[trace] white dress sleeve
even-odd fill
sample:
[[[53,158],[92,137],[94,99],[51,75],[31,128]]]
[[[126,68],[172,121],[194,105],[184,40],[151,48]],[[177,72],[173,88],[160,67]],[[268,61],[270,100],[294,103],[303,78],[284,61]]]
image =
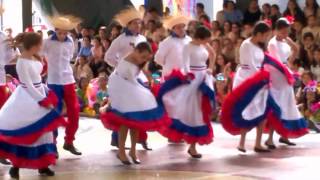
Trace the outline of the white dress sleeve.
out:
[[[30,72],[33,70],[29,67],[31,66],[25,62],[19,62],[19,65],[17,65],[17,70],[19,73],[19,79],[23,84],[26,88],[25,89],[32,98],[36,101],[40,101],[46,97],[41,93],[39,91],[33,84],[32,79],[30,75]]]
[[[159,47],[155,55],[155,59],[154,57],[156,63],[162,66],[164,66],[166,57],[168,53],[168,47],[167,43],[165,43],[166,41],[162,42],[159,45]]]
[[[116,71],[120,76],[126,80],[133,82],[136,82],[137,80],[138,75],[140,71],[140,69],[135,65],[130,62],[129,62],[125,60],[121,60],[119,64],[116,69]]]
[[[189,45],[185,45],[183,49],[183,70],[186,74],[187,73],[191,71],[190,68],[190,53],[191,49],[189,49],[190,46]]]
[[[271,55],[278,60],[280,60],[281,62],[281,60],[278,54],[279,54],[278,51],[277,47],[273,43],[269,43],[268,46],[268,50],[270,54]]]
[[[119,61],[119,57],[120,59],[118,52],[119,51],[121,47],[120,45],[119,38],[118,38],[114,40],[111,44],[109,48],[106,52],[105,54],[104,61],[110,65],[112,67],[118,66],[117,65]]]

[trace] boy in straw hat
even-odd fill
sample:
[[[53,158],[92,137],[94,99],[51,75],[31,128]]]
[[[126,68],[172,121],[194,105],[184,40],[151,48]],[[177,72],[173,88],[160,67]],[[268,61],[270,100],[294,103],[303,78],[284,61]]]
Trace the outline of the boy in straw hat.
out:
[[[146,42],[148,40],[144,36],[140,34],[143,15],[143,13],[137,10],[133,7],[124,10],[117,14],[114,19],[124,28],[124,32],[119,36],[115,39],[113,41],[110,47],[107,51],[105,55],[104,59],[110,66],[115,67],[119,62],[122,59],[127,55],[134,50],[134,46],[142,42]],[[152,150],[147,146],[146,139],[147,141],[147,136],[146,132],[140,132],[139,136],[139,140],[145,150]],[[118,146],[118,134],[115,132],[113,132],[112,137],[111,146]],[[144,74],[139,75],[143,82],[147,81],[147,80]]]
[[[173,16],[168,18],[164,20],[164,26],[171,31],[171,35],[164,40],[164,41],[159,44],[159,48],[156,54],[155,55],[155,61],[160,65],[163,67],[162,73],[162,77],[163,77],[170,74],[173,69],[181,69],[183,66],[183,52],[182,54],[183,47],[191,41],[190,37],[186,35],[186,27],[191,18],[181,15],[176,15],[178,16]]]
[[[48,62],[48,87],[54,91],[59,98],[59,102],[57,110],[58,112],[62,113],[63,106],[63,102],[65,103],[67,110],[68,124],[65,131],[65,142],[63,148],[68,151],[75,155],[81,155],[82,153],[75,148],[73,142],[75,139],[75,135],[78,128],[79,118],[79,105],[77,97],[75,90],[75,81],[70,63],[72,59],[74,51],[74,44],[71,37],[68,37],[68,32],[76,27],[81,21],[77,18],[69,16],[55,16],[53,17],[49,17],[49,20],[53,27],[55,27],[55,33],[44,41],[43,48],[43,55],[47,58]]]
[[[6,35],[2,32],[0,30],[0,110],[6,101],[8,97],[8,95],[6,87],[6,78],[5,65],[9,63],[9,61],[13,59],[14,58],[14,54],[13,49],[8,46],[10,46],[7,39]],[[0,163],[7,165],[11,164],[5,159],[0,159]],[[4,11],[4,9],[1,5],[0,7],[0,13],[1,15]]]

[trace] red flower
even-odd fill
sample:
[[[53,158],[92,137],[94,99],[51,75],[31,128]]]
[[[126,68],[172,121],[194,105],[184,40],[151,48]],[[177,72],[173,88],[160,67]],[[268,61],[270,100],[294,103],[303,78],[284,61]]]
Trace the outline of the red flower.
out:
[[[292,16],[288,15],[289,16],[285,16],[285,17],[289,23],[289,24],[293,24],[295,20],[296,19]]]

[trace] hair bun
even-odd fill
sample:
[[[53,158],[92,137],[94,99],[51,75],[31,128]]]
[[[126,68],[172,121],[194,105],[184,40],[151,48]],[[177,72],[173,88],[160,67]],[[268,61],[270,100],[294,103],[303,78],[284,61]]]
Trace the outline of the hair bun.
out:
[[[26,34],[27,33],[19,33],[14,39],[14,46],[20,46],[23,42],[25,38]]]

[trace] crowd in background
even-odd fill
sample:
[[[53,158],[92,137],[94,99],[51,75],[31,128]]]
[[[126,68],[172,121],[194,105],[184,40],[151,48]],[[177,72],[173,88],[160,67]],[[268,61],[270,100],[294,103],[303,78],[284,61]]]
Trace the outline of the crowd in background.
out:
[[[299,52],[294,61],[289,62],[288,66],[294,74],[296,79],[295,88],[297,95],[297,101],[300,108],[304,115],[309,119],[316,122],[320,122],[320,106],[318,106],[320,95],[317,90],[312,94],[302,91],[309,82],[320,82],[320,9],[316,0],[306,0],[305,8],[301,9],[295,0],[289,0],[285,11],[281,13],[278,4],[263,4],[261,9],[257,0],[251,0],[246,10],[242,11],[238,9],[233,1],[225,1],[222,10],[216,14],[216,21],[211,21],[209,17],[205,12],[205,6],[199,2],[195,8],[195,15],[194,20],[190,21],[187,27],[187,34],[192,37],[196,27],[200,25],[204,25],[212,31],[212,40],[210,44],[215,51],[215,64],[213,74],[216,80],[214,83],[216,94],[217,108],[223,103],[225,97],[232,87],[232,78],[239,62],[239,49],[242,42],[251,35],[254,24],[258,21],[262,20],[267,21],[273,28],[276,21],[281,17],[285,17],[292,22],[290,34],[290,38],[296,42],[299,46]],[[78,85],[77,93],[81,104],[81,110],[85,115],[94,116],[99,113],[99,107],[108,103],[108,98],[107,85],[108,77],[113,70],[104,60],[104,56],[113,40],[123,32],[123,28],[115,22],[111,22],[110,25],[102,26],[98,29],[88,27],[84,27],[80,25],[74,30],[69,33],[73,39],[75,48],[73,60],[72,60],[75,79]],[[155,8],[146,9],[142,25],[141,33],[145,36],[151,45],[154,53],[156,53],[159,43],[167,37],[170,33],[162,26],[161,19],[170,16],[170,11],[167,7],[162,18]],[[146,67],[149,71],[152,78],[157,79],[161,73],[161,67],[157,65],[153,60]],[[14,79],[13,64],[6,67],[8,74],[8,84],[12,85],[11,92],[13,89]],[[12,30],[6,29],[7,36],[11,38]],[[219,107],[214,119],[218,119]],[[48,31],[48,36],[55,32]],[[19,54],[18,48],[16,51]],[[319,131],[316,127],[315,130]]]

